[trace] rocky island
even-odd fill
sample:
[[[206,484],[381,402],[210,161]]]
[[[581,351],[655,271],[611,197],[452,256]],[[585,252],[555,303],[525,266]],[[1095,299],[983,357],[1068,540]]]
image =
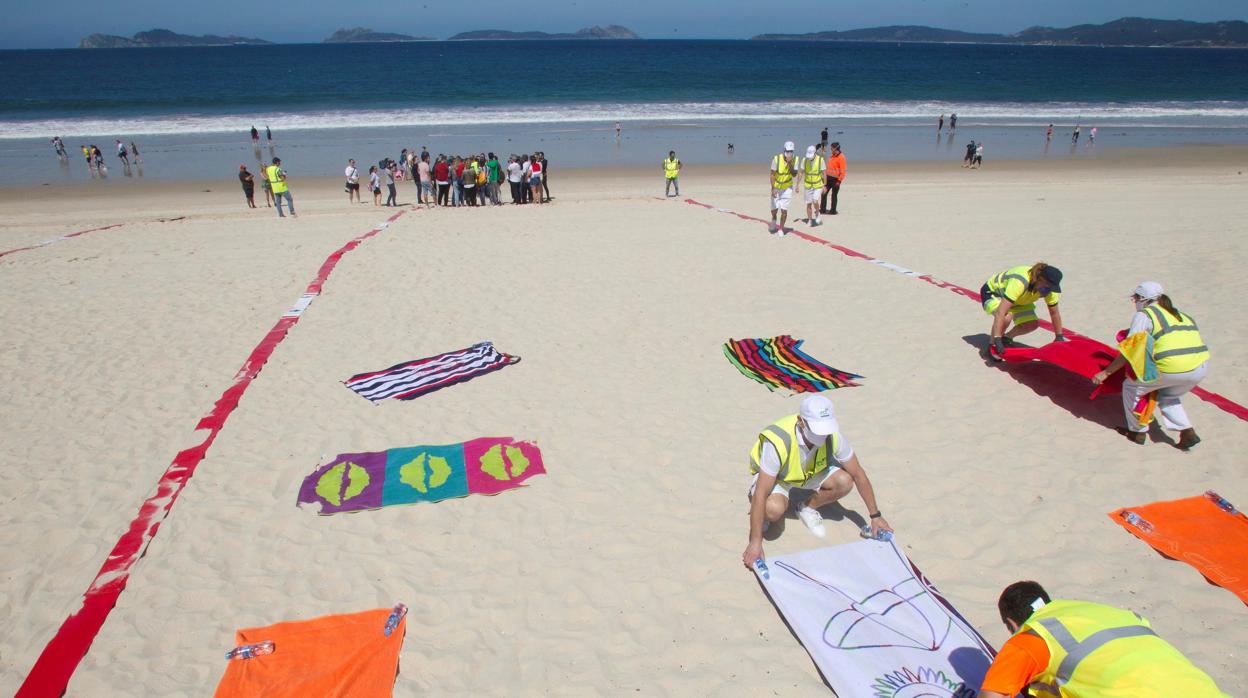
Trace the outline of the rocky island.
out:
[[[447,39],[452,41],[475,40],[566,40],[589,39],[618,40],[633,40],[641,38],[625,26],[610,25],[606,27],[596,26],[581,29],[573,33],[550,33],[537,31],[475,30],[457,34]]]
[[[420,37],[394,33],[376,32],[367,28],[358,27],[351,29],[342,28],[323,40],[322,43],[366,43],[389,42],[427,41],[436,40],[430,37]]]
[[[266,45],[272,43],[265,40],[231,35],[227,36],[208,35],[198,36],[180,34],[166,29],[154,29],[149,31],[139,32],[130,38],[120,36],[101,34],[92,34],[80,40],[77,48],[124,48],[157,47],[212,46],[233,45]]]

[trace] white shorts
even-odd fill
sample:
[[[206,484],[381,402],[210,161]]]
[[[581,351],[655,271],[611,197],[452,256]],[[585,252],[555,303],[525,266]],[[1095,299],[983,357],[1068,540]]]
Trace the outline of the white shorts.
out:
[[[814,491],[819,490],[824,482],[835,472],[840,468],[836,466],[832,466],[826,470],[816,474],[809,479],[799,485],[792,485],[777,479],[771,494],[779,494],[786,498],[790,498],[790,490],[795,489]],[[749,498],[752,500],[760,474],[754,473],[749,490]]]
[[[813,189],[807,188],[805,191],[805,204],[814,204],[819,203],[821,197],[822,189]]]
[[[781,190],[780,190],[777,196],[773,197],[772,206],[772,210],[781,210],[788,211],[790,202],[793,194],[793,189],[791,186]]]

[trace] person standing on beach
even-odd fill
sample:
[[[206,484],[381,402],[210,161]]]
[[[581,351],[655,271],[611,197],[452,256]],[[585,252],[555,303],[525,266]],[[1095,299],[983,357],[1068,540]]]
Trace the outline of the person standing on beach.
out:
[[[547,202],[543,199],[542,192],[542,179],[545,169],[544,164],[544,160],[540,157],[540,153],[534,153],[530,160],[530,172],[531,174],[529,184],[532,191],[533,202],[539,204]]]
[[[621,127],[620,122],[616,121],[615,124],[615,135],[617,142],[621,137]]]
[[[257,208],[254,201],[254,175],[248,171],[245,164],[240,164],[238,177],[248,205],[252,209]]]
[[[373,196],[374,206],[381,206],[381,182],[377,166],[370,166],[369,175],[369,187]]]
[[[499,190],[503,178],[501,165],[496,155],[490,151],[486,164],[487,170],[487,184],[488,196],[491,203],[496,206],[501,205]]]
[[[250,130],[250,133],[252,142],[254,147],[259,147],[259,132],[253,124]]]
[[[545,197],[545,202],[549,202],[553,198],[550,193],[548,185],[549,169],[549,163],[545,155],[544,151],[540,151],[536,154],[540,160],[541,168],[542,189]]]
[[[943,129],[945,119],[945,115],[942,113],[938,119],[938,133],[942,131]]]
[[[385,169],[385,179],[387,187],[387,197],[385,205],[388,207],[397,206],[397,200],[396,177],[398,166],[394,160],[389,160]]]
[[[421,153],[417,166],[420,190],[419,195],[419,202],[423,205],[432,205],[434,196],[431,178],[432,175],[429,160],[429,155],[427,151]]]
[[[780,521],[788,510],[793,489],[814,493],[797,509],[797,516],[816,537],[824,538],[826,531],[819,508],[840,500],[856,487],[867,509],[872,538],[893,530],[879,510],[871,482],[848,441],[841,434],[831,401],[825,395],[808,395],[801,401],[799,412],[780,419],[765,428],[757,437],[750,453],[750,471],[753,477],[749,491],[749,541],[741,560],[748,569],[763,557],[763,534],[771,524]]]
[[[1079,139],[1080,133],[1080,126],[1081,125],[1077,124],[1074,129],[1072,135],[1072,145],[1077,145]]]
[[[969,168],[973,161],[974,155],[976,151],[976,144],[973,139],[968,142],[964,156],[962,167]]]
[[[1106,698],[1113,696],[1207,698],[1227,698],[1210,676],[1198,668],[1176,648],[1158,636],[1148,621],[1135,612],[1093,602],[1053,599],[1037,581],[1017,581],[1004,589],[998,600],[999,617],[1012,635],[994,658],[980,687],[979,698],[1011,698],[1033,687],[1042,687],[1043,693],[1030,694],[1071,698]]]
[[[663,161],[663,165],[665,178],[665,196],[670,197],[673,185],[676,191],[675,196],[680,196],[678,178],[681,167],[681,161],[677,158],[674,149],[669,154],[668,158]]]
[[[521,204],[523,199],[521,190],[522,174],[523,169],[517,156],[513,154],[509,158],[507,169],[507,176],[512,198],[512,202],[515,206]]]
[[[359,191],[359,172],[354,159],[349,159],[348,163],[344,171],[345,179],[346,177],[345,187],[349,204],[353,202],[361,203]]]
[[[54,136],[51,141],[59,161],[63,162],[63,163],[68,161],[67,153],[62,139],[58,136]]]
[[[821,204],[821,196],[824,190],[827,169],[826,162],[822,155],[822,146],[810,145],[806,152],[806,157],[801,160],[800,167],[803,174],[804,194],[807,222],[813,227],[821,224],[818,208]]]
[[[1088,145],[1090,146],[1094,145],[1095,140],[1097,133],[1097,127],[1094,126],[1090,129],[1089,134]]]
[[[434,166],[434,176],[437,187],[437,206],[447,206],[448,202],[450,186],[450,169],[445,156],[440,153]]]
[[[1063,275],[1059,269],[1044,262],[1039,262],[1033,265],[1023,265],[1012,267],[994,275],[984,283],[980,290],[982,310],[991,317],[989,357],[1002,362],[1006,347],[1012,345],[1015,338],[1033,331],[1040,327],[1035,307],[1036,300],[1045,299],[1054,333],[1054,341],[1060,342],[1065,341],[1061,314],[1058,306]],[[1006,331],[1012,320],[1013,327]]]
[[[122,162],[124,166],[129,167],[129,161],[128,152],[124,143],[120,139],[116,139],[115,144],[117,151],[117,155]]]
[[[139,154],[139,150],[135,142],[131,141],[129,145],[130,151],[133,158],[135,164],[137,165],[141,164],[141,159]]]
[[[825,127],[821,130],[820,137],[820,142],[819,144],[821,149],[826,152],[827,147],[828,143],[829,132],[827,127]]]
[[[271,185],[278,217],[286,217],[282,212],[282,201],[284,197],[292,217],[298,217],[293,207],[293,200],[287,184],[287,173],[281,167],[281,158],[273,157],[271,166],[266,169],[266,178]]]
[[[785,236],[785,225],[793,192],[796,167],[794,160],[794,143],[786,140],[783,153],[773,156],[770,169],[771,221],[768,231],[781,237]],[[780,210],[779,226],[777,228],[777,214]]]
[[[984,146],[983,141],[977,143],[974,157],[972,163],[972,169],[979,169],[982,165]]]
[[[1142,376],[1128,376],[1122,387],[1122,398],[1127,428],[1118,430],[1139,445],[1145,444],[1148,424],[1141,425],[1134,412],[1137,402],[1150,392],[1156,391],[1158,422],[1167,429],[1180,432],[1177,448],[1187,452],[1200,441],[1179,399],[1206,378],[1210,354],[1193,319],[1176,308],[1159,283],[1146,280],[1138,285],[1131,296],[1136,312],[1127,332],[1128,336],[1144,335],[1153,337],[1151,356],[1159,375],[1153,380],[1145,382]],[[1120,353],[1106,368],[1092,377],[1093,383],[1099,385],[1128,363],[1124,354]]]
[[[1046,142],[1051,141],[1053,130],[1053,125],[1049,124],[1047,129],[1046,136]]]
[[[956,130],[957,117],[957,113],[951,113],[950,120],[950,127],[951,131]]]
[[[831,153],[827,162],[827,206],[829,215],[839,215],[838,208],[839,191],[847,173],[846,160],[839,143],[834,141],[831,145]]]
[[[269,126],[266,123],[266,138],[268,146],[272,149],[273,139],[272,132]]]

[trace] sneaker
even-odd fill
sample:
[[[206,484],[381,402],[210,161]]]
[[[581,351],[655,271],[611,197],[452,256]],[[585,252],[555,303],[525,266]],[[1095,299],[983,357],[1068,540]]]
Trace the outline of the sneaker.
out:
[[[786,234],[786,230],[782,228],[778,230],[777,235],[777,236],[783,238]]]
[[[1177,444],[1177,448],[1184,451],[1189,451],[1202,441],[1193,428],[1188,428],[1180,431],[1180,438]]]
[[[797,511],[797,515],[813,534],[820,538],[825,537],[826,531],[821,514],[815,509],[805,504],[802,508]]]

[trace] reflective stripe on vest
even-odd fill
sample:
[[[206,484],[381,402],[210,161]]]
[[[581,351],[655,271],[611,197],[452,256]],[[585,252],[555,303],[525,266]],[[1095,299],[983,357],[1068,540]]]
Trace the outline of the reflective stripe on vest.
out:
[[[668,179],[673,179],[677,178],[680,165],[679,159],[666,159],[664,162],[665,174]]]
[[[1208,359],[1208,349],[1201,338],[1195,320],[1179,312],[1178,322],[1171,324],[1169,313],[1155,305],[1148,305],[1143,311],[1153,322],[1154,353],[1153,358],[1157,363],[1159,371],[1169,373],[1180,373],[1193,370]]]
[[[777,155],[773,157],[774,176],[775,188],[780,189],[784,189],[792,186],[793,176],[793,172],[791,164],[784,159],[783,155]]]
[[[1027,277],[1016,273],[1011,273],[1013,268],[997,274],[991,278],[988,284],[990,290],[999,297],[1004,297],[1004,289],[1007,287],[1009,280],[1014,279],[1020,281],[1024,287],[1024,293],[1030,281]]]
[[[1109,642],[1122,638],[1135,637],[1155,634],[1151,628],[1141,625],[1115,627],[1099,630],[1081,641],[1077,641],[1057,618],[1050,617],[1037,620],[1054,638],[1066,653],[1059,665],[1056,674],[1057,685],[1062,686],[1069,682],[1080,662]]]
[[[266,170],[266,178],[270,182],[273,193],[283,193],[289,190],[284,180],[282,180],[279,174],[280,168],[276,165],[270,165]]]
[[[808,189],[813,189],[822,188],[824,184],[824,162],[822,157],[818,156],[812,159],[807,159],[803,161],[803,167],[805,175],[805,184]],[[815,165],[814,172],[810,167],[813,163]]]
[[[830,466],[830,460],[839,448],[839,438],[837,434],[829,435],[822,444],[813,449],[804,463],[801,457],[801,450],[795,442],[795,433],[799,415],[794,414],[781,419],[765,428],[760,434],[751,451],[750,458],[750,472],[759,473],[762,450],[765,443],[769,443],[776,449],[780,464],[776,479],[794,486],[803,483],[816,474],[827,470]]]

